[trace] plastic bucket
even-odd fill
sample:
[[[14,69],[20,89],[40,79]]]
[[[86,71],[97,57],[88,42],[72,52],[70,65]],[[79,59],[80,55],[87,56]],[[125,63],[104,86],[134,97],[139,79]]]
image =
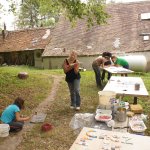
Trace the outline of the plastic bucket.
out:
[[[0,124],[0,137],[7,137],[9,134],[10,126],[7,124]]]
[[[111,100],[116,98],[116,93],[112,91],[100,91],[98,92],[99,98],[99,106],[103,109],[111,109]]]

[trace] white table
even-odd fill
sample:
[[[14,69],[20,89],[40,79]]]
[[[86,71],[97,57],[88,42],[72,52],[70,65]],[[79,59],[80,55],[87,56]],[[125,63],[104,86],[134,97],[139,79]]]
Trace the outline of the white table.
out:
[[[108,67],[104,67],[103,69],[110,73],[115,74],[127,74],[135,72],[133,71],[122,67],[110,66]]]
[[[142,96],[149,96],[149,94],[144,84],[142,79],[139,77],[126,77],[116,76],[112,76],[108,82],[107,83],[103,90],[104,91],[112,91],[116,92],[117,95],[122,96],[126,95],[133,96],[134,96],[134,104],[138,103],[137,102],[137,97]],[[139,90],[135,90],[135,84],[138,83],[140,84],[140,88]]]
[[[112,145],[120,145],[120,148],[115,148],[115,150],[149,150],[150,148],[150,137],[146,136],[136,135],[128,133],[124,133],[111,131],[96,129],[84,127],[81,131],[77,138],[71,147],[70,150],[103,150],[103,148],[108,142],[107,146],[109,146],[110,148],[109,150],[111,150],[111,148]],[[88,131],[93,131],[93,132],[90,133],[94,135],[91,138],[90,136],[90,140],[86,138],[89,138],[86,134],[91,132]],[[115,139],[116,135],[118,137],[118,141],[116,143]],[[83,142],[82,143],[83,139],[85,139],[85,142]],[[81,145],[84,144],[85,143],[85,145]]]

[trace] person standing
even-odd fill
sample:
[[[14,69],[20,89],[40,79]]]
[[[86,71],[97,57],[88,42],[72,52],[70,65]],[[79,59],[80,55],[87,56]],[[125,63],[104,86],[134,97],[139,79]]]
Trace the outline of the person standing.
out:
[[[21,117],[20,112],[24,107],[24,100],[22,98],[18,97],[19,98],[16,98],[13,104],[12,104],[7,107],[6,108],[3,112],[0,119],[2,123],[9,124],[10,128],[10,132],[16,132],[22,130],[24,123],[24,121],[26,121],[30,119],[30,117]]]
[[[97,86],[98,87],[102,88],[102,84],[101,73],[101,68],[104,68],[104,63],[110,60],[110,58],[106,56],[104,57],[98,56],[100,57],[98,57],[93,61],[92,66],[93,69],[95,73],[95,77]]]
[[[129,65],[127,61],[125,59],[116,57],[117,56],[112,56],[111,58],[115,66],[120,67],[118,66],[122,66],[124,68],[129,69]],[[127,76],[127,74],[121,74],[121,76]]]
[[[74,51],[72,51],[67,59],[64,60],[63,67],[64,72],[66,75],[65,79],[68,85],[70,93],[71,101],[70,108],[73,109],[80,110],[80,102],[81,104],[80,95],[80,80],[81,76],[79,72],[79,61],[77,59],[77,53]]]

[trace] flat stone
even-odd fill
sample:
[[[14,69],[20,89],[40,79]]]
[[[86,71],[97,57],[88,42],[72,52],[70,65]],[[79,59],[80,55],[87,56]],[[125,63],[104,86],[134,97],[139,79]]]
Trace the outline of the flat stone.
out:
[[[38,114],[33,115],[30,122],[33,123],[40,123],[44,122],[47,114],[41,113],[36,113]]]

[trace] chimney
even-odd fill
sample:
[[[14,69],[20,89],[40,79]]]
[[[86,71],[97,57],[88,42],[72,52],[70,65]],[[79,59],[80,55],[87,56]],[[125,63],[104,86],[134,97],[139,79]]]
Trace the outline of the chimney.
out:
[[[4,30],[3,28],[2,33],[3,41],[5,39],[8,33],[7,34],[6,25],[4,22]]]

